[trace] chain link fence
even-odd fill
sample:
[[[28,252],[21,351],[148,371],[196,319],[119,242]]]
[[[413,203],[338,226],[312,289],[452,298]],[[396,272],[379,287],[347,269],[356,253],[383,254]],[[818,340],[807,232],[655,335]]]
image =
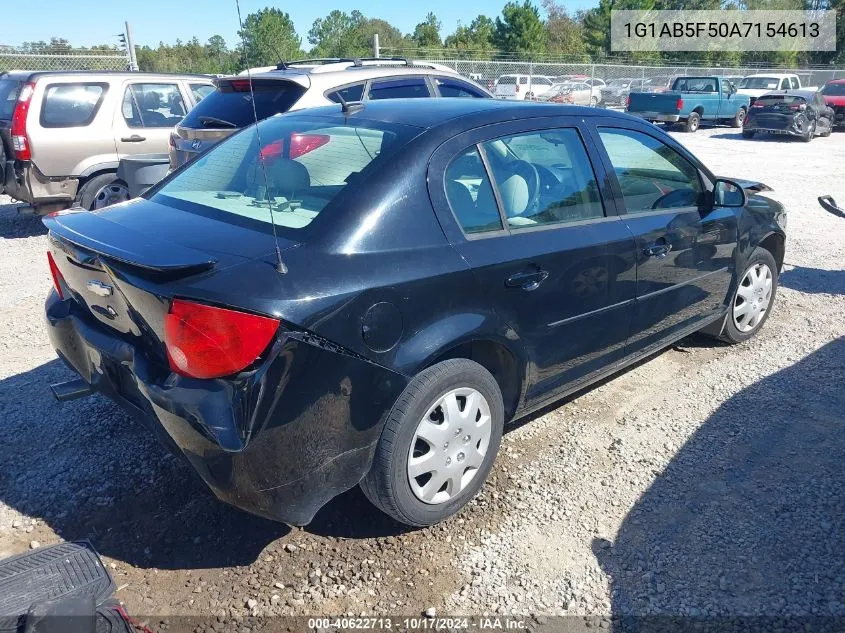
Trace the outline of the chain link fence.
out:
[[[129,69],[129,58],[126,52],[115,50],[102,50],[74,49],[67,51],[34,51],[2,46],[0,50],[0,72],[15,70],[43,70],[56,71],[79,70],[111,70],[124,71]]]
[[[539,97],[550,88],[546,79],[554,83],[570,80],[583,81],[597,85],[595,104],[607,107],[624,106],[628,93],[632,91],[657,91],[669,89],[675,77],[680,75],[703,76],[721,76],[739,79],[750,74],[771,73],[791,73],[799,75],[803,87],[820,87],[832,79],[845,78],[845,69],[827,66],[799,68],[748,66],[668,64],[654,65],[640,64],[594,63],[582,61],[559,61],[553,60],[531,61],[511,59],[461,59],[444,55],[421,55],[420,52],[381,49],[381,56],[400,55],[446,66],[484,86],[494,93],[499,79],[505,75],[522,75],[540,79],[522,87],[516,98]]]

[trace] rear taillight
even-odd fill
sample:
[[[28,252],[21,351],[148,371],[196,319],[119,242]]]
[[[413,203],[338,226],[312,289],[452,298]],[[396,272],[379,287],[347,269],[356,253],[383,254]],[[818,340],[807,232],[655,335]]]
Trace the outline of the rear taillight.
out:
[[[171,131],[169,137],[168,145],[169,165],[170,169],[172,170],[176,169],[178,165],[176,145],[177,134],[175,131]]]
[[[52,253],[48,251],[47,253],[48,263],[55,289],[60,299],[64,299],[62,287],[64,280],[57,266]]]
[[[806,109],[806,104],[792,104],[788,107],[793,111],[805,111]]]
[[[12,116],[10,134],[11,132],[12,144],[16,159],[21,160],[31,160],[31,150],[26,131],[26,121],[35,86],[33,83],[27,83],[21,88]]]
[[[231,80],[229,83],[233,91],[238,92],[249,92],[251,88],[250,85],[250,80],[246,79],[240,79],[236,80]]]
[[[676,108],[678,111],[679,112],[683,110],[683,100],[682,98],[678,98],[676,104]]]
[[[626,99],[626,108],[629,109],[631,105],[631,97],[629,94]]]
[[[296,158],[314,150],[326,144],[330,141],[331,137],[327,135],[319,134],[292,134],[290,144],[290,148],[289,155],[291,159]]]
[[[758,102],[755,102],[750,105],[751,108],[763,108],[764,106],[764,105]]]
[[[252,364],[269,345],[279,326],[279,321],[272,318],[180,300],[174,299],[164,321],[166,351],[171,370],[185,376],[202,379],[216,378],[237,373]]]
[[[268,144],[261,148],[260,153],[261,160],[269,160],[281,157],[284,149],[284,141],[275,141]]]

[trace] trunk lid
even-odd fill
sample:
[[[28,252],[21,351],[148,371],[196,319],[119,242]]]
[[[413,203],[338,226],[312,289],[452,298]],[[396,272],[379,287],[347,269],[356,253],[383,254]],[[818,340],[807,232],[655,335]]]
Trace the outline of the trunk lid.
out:
[[[628,107],[628,112],[650,112],[666,114],[679,114],[678,101],[682,97],[682,93],[673,91],[660,93],[646,92],[633,92],[629,94],[630,103]]]

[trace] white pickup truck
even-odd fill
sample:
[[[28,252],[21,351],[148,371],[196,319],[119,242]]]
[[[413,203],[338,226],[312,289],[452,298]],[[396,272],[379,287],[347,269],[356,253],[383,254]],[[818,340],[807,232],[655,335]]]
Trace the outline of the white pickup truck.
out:
[[[738,93],[749,97],[752,104],[759,97],[768,92],[775,90],[800,89],[814,90],[814,87],[803,86],[799,76],[795,74],[781,73],[761,73],[746,76],[738,83]]]

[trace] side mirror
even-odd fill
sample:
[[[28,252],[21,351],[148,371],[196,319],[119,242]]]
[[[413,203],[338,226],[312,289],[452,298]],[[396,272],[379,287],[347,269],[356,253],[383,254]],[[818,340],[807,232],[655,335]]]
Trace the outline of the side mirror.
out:
[[[737,88],[735,84],[731,83],[729,85],[730,93],[733,94],[737,92]]]
[[[723,207],[741,207],[745,206],[747,199],[744,189],[738,184],[732,181],[725,179],[716,179],[713,191],[713,198],[714,206]]]

